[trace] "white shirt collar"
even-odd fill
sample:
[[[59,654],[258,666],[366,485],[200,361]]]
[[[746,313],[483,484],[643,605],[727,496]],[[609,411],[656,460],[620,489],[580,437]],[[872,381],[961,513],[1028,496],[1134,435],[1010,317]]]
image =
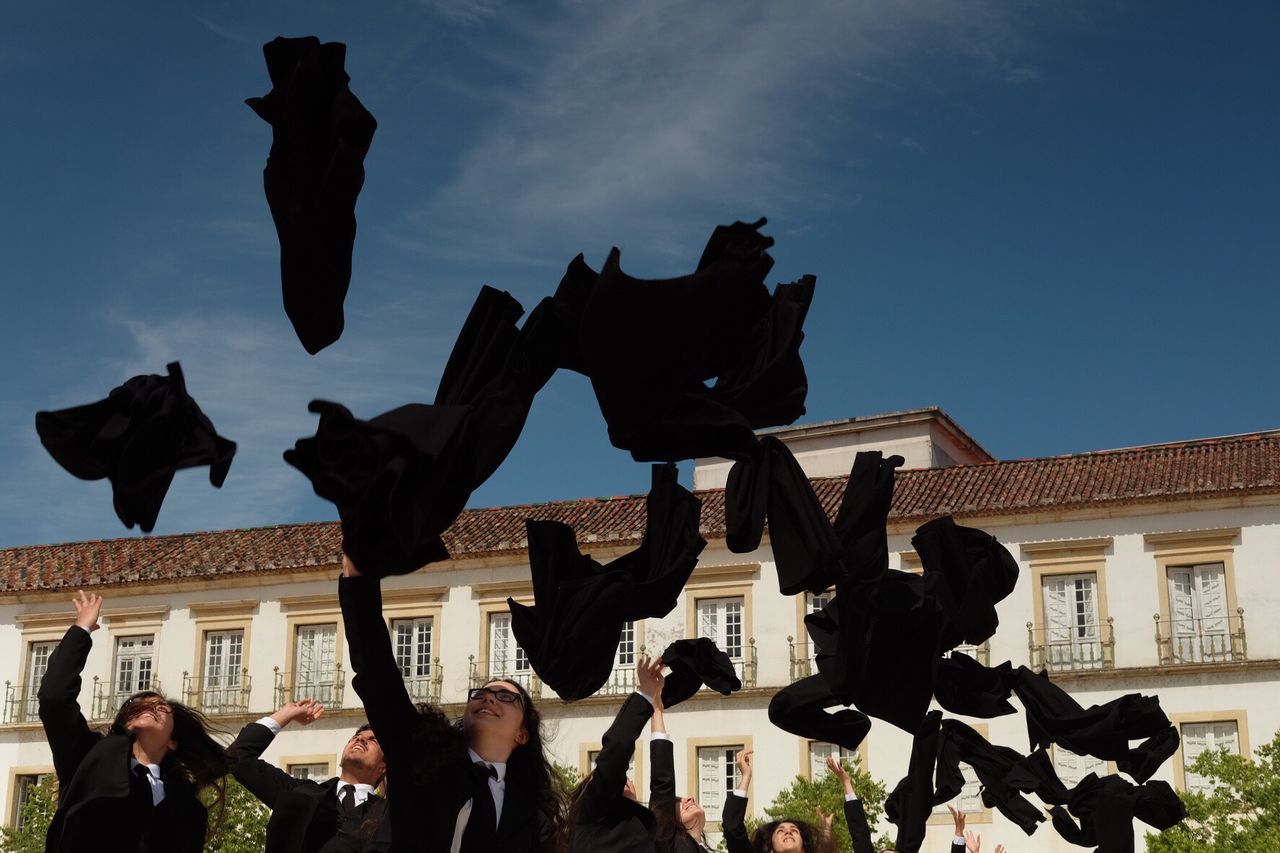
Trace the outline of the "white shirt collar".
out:
[[[505,782],[505,777],[507,770],[507,764],[504,762],[493,762],[485,760],[472,749],[468,748],[468,752],[472,762],[480,762],[492,767],[497,771],[497,782]]]
[[[131,772],[138,766],[142,766],[146,767],[150,775],[157,781],[161,781],[161,769],[159,764],[144,764],[136,759],[136,757],[130,756],[130,768]]]

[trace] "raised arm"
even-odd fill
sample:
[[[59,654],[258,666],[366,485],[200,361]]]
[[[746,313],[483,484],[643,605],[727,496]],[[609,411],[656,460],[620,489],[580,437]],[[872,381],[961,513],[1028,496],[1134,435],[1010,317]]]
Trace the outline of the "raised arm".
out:
[[[291,722],[296,721],[305,726],[322,716],[324,706],[310,698],[287,704],[273,714],[245,726],[234,741],[225,750],[233,775],[243,786],[268,807],[274,809],[280,796],[304,782],[262,759],[260,755],[265,751],[278,733]]]
[[[676,805],[673,745],[665,727],[661,690],[654,696],[654,708],[651,723],[650,762],[650,790],[649,807],[651,811],[658,812],[666,809],[674,816]]]
[[[38,691],[39,714],[49,743],[59,784],[65,788],[90,750],[103,736],[90,730],[78,704],[81,687],[81,674],[92,645],[90,632],[97,629],[103,599],[78,590],[73,600],[77,615],[73,625],[50,655],[45,673]]]
[[[752,853],[752,848],[745,824],[745,817],[747,801],[746,793],[749,789],[752,776],[753,760],[753,749],[748,749],[737,752],[736,761],[741,779],[741,785],[727,796],[722,813],[722,830],[729,853]]]
[[[416,706],[410,698],[396,663],[388,631],[383,619],[380,579],[363,576],[345,555],[343,575],[339,581],[339,596],[354,676],[353,685],[363,703],[371,726],[384,752],[388,765],[411,759],[412,734],[418,717]]]
[[[579,821],[587,823],[594,822],[609,814],[622,801],[627,769],[635,750],[635,742],[654,713],[655,707],[653,697],[660,695],[662,682],[660,666],[642,656],[637,666],[638,687],[626,700],[603,738],[593,777],[584,794]]]
[[[851,776],[840,762],[829,756],[826,761],[829,772],[841,780],[844,791],[844,813],[854,853],[875,853],[870,827],[862,803],[857,799]]]

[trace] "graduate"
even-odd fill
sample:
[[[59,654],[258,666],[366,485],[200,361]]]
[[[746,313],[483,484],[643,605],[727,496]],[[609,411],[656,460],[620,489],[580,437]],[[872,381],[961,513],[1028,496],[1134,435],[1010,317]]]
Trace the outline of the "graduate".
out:
[[[354,676],[353,682],[386,758],[389,817],[395,850],[459,853],[531,853],[556,850],[563,837],[563,803],[552,783],[552,768],[544,749],[540,715],[530,695],[517,683],[497,678],[470,690],[462,719],[451,723],[436,706],[415,706],[405,689],[382,614],[380,578],[364,575],[345,555],[338,591]]]
[[[666,729],[663,713],[665,703],[660,691],[658,701],[654,703],[650,747],[651,773],[649,806],[657,820],[657,833],[655,849],[659,853],[710,853],[713,849],[707,842],[705,831],[706,816],[703,808],[695,797],[676,797],[674,758],[674,746]]]
[[[52,753],[59,787],[58,807],[47,832],[46,849],[50,853],[197,853],[203,849],[208,828],[208,811],[197,795],[205,788],[213,788],[216,809],[220,817],[224,790],[222,780],[228,769],[222,746],[210,736],[206,719],[196,711],[151,691],[138,692],[124,702],[107,732],[91,731],[78,705],[82,672],[92,644],[90,633],[98,628],[102,597],[78,591],[73,601],[76,611],[75,622],[51,654],[38,694],[39,712]]]
[[[348,740],[341,755],[339,776],[321,782],[299,779],[259,758],[280,731],[292,722],[307,726],[322,715],[325,706],[311,698],[288,703],[273,714],[245,726],[226,752],[234,777],[273,812],[267,827],[265,853],[384,853],[391,849],[390,822],[385,819],[386,801],[375,792],[385,777],[386,764],[376,736],[368,724],[360,725]]]
[[[637,666],[637,688],[626,700],[602,740],[602,747],[593,770],[577,786],[571,802],[569,814],[569,850],[574,853],[654,853],[658,821],[649,809],[638,803],[634,783],[625,776],[642,729],[652,719],[661,720],[663,679],[663,662],[642,656]],[[654,746],[662,740],[655,737]]]

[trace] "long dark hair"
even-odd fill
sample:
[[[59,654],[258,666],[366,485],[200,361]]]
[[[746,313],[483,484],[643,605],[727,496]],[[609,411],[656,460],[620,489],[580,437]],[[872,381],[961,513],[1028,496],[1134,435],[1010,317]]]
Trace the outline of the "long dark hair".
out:
[[[486,685],[500,682],[514,686],[521,698],[523,715],[522,726],[528,738],[524,744],[516,746],[508,760],[506,778],[509,791],[514,787],[531,792],[541,820],[540,832],[543,838],[543,849],[547,851],[564,849],[566,804],[563,795],[554,783],[552,765],[545,752],[542,719],[530,695],[522,685],[504,678],[493,678]],[[437,706],[420,703],[417,725],[413,734],[413,777],[423,783],[440,782],[448,770],[469,762],[467,741],[461,718],[451,723]]]
[[[758,853],[772,853],[772,837],[775,831],[781,824],[789,823],[797,827],[801,836],[804,853],[834,853],[837,849],[833,839],[808,822],[790,819],[781,819],[768,822],[758,827],[753,834],[751,840],[752,849]]]
[[[679,805],[680,799],[677,795],[673,800],[657,802],[650,801],[649,806],[655,817],[657,826],[656,837],[661,846],[664,850],[669,848],[677,838],[690,834],[681,819]],[[705,844],[705,823],[704,829],[699,840]]]
[[[166,704],[172,709],[174,749],[169,751],[160,764],[165,775],[177,773],[195,788],[197,795],[207,788],[213,792],[213,799],[205,807],[216,816],[209,823],[209,836],[221,822],[225,803],[225,778],[230,768],[222,745],[210,733],[225,734],[203,714],[195,709],[153,691],[142,691],[132,695],[122,704],[109,728],[109,733],[132,736],[126,725],[149,706],[144,700],[154,699]]]

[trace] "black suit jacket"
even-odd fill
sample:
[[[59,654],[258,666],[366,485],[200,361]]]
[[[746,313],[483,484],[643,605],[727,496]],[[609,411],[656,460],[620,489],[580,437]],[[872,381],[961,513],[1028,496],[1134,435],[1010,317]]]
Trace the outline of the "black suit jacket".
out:
[[[730,794],[727,799],[722,815],[722,828],[729,853],[754,853],[745,826],[746,798]],[[854,853],[875,853],[875,849],[862,803],[855,799],[844,801],[844,813],[850,836]]]
[[[656,835],[656,818],[649,809],[622,795],[627,769],[635,750],[635,744],[653,713],[653,704],[634,692],[624,703],[602,740],[602,746],[594,772],[581,797],[570,834],[570,852],[578,853],[653,853]]]
[[[73,625],[51,655],[38,694],[40,716],[52,752],[59,788],[58,806],[46,836],[47,853],[199,853],[203,848],[207,826],[207,811],[197,798],[195,788],[171,761],[161,763],[166,798],[147,813],[144,825],[138,825],[137,815],[129,806],[133,738],[121,730],[105,735],[90,729],[78,706],[82,670],[92,644],[88,631]]]
[[[252,722],[243,728],[237,738],[226,750],[232,773],[238,781],[273,811],[267,829],[265,853],[316,853],[336,832],[337,777],[321,782],[298,779],[260,758],[275,737],[269,728]],[[391,823],[385,819],[386,801],[373,795],[367,802],[364,826],[369,824],[370,836],[361,849],[367,853],[391,851]]]
[[[473,796],[491,797],[486,783],[474,778],[462,733],[451,726],[435,726],[423,731],[424,720],[409,697],[396,662],[382,612],[380,581],[374,576],[340,578],[339,595],[354,676],[353,685],[362,701],[387,763],[389,813],[394,851],[449,851],[459,810]],[[537,809],[529,786],[513,776],[509,765],[502,813],[497,827],[477,845],[464,846],[463,853],[532,853],[550,848],[549,829]],[[421,766],[430,761],[437,769],[424,775]]]
[[[676,794],[674,767],[674,743],[668,739],[652,739],[650,745],[650,808],[655,814],[664,813],[665,821],[671,826],[680,827]],[[699,853],[710,848],[702,845],[682,830],[678,830],[673,839],[659,840],[655,848],[662,853]]]

